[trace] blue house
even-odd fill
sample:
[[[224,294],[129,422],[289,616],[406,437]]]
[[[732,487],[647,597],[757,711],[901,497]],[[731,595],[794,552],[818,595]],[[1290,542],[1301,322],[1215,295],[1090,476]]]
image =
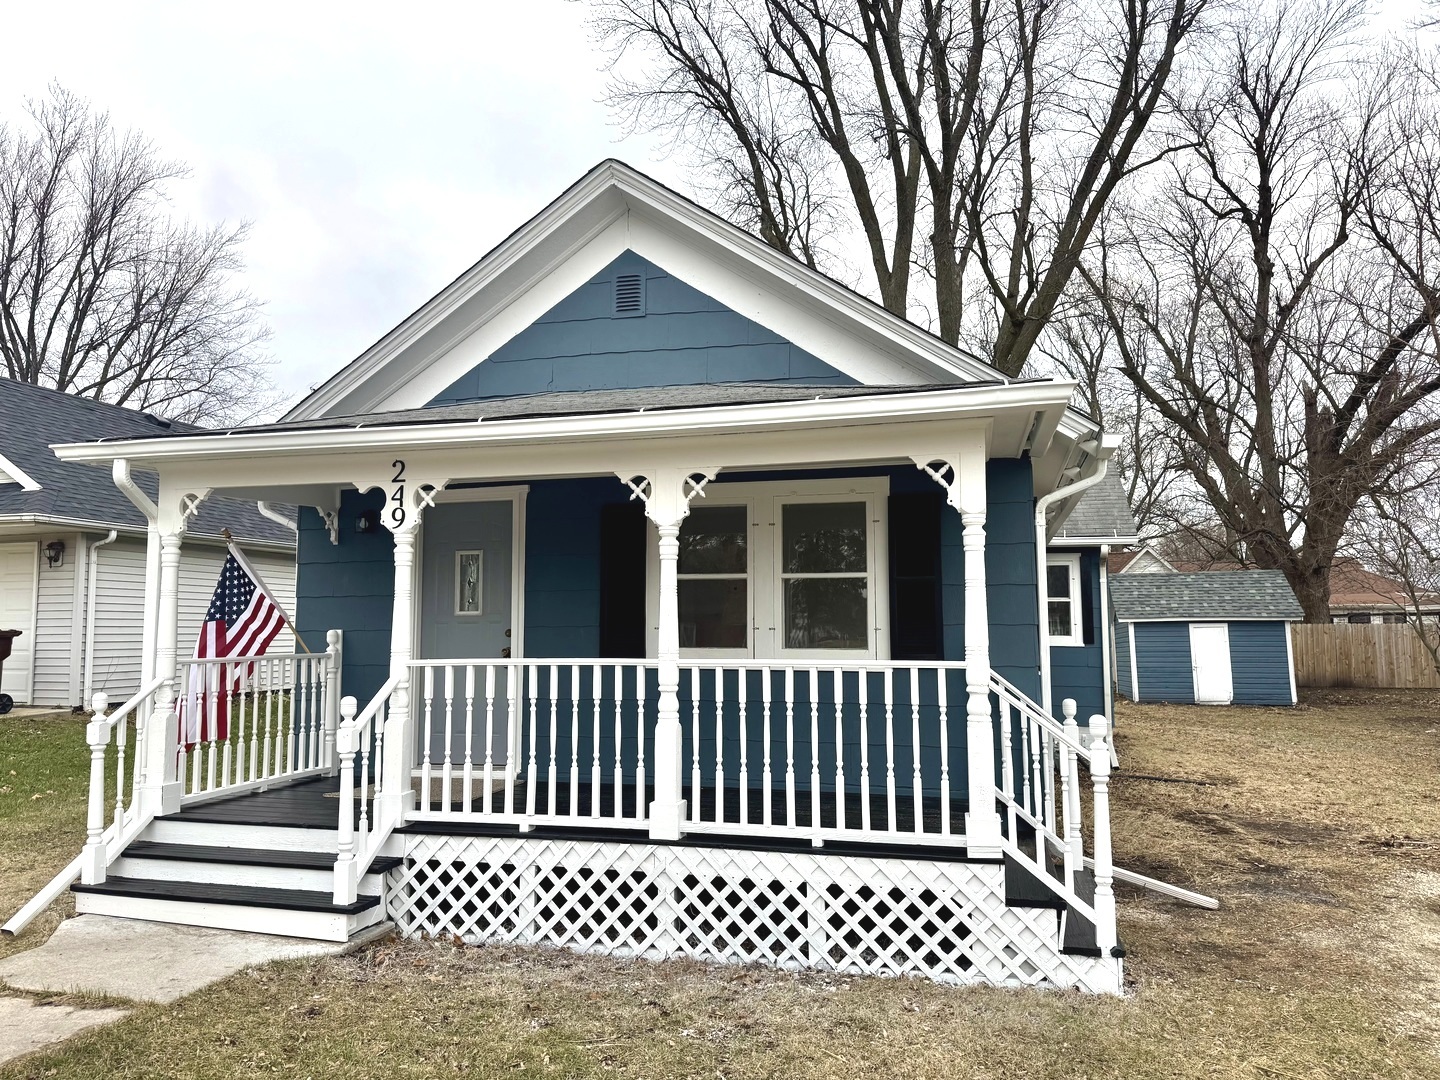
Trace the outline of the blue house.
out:
[[[1110,587],[1116,622],[1116,650],[1119,692],[1133,701],[1211,704],[1293,705],[1297,702],[1290,623],[1304,620],[1302,610],[1282,572],[1249,570],[1188,573],[1124,573],[1113,576]]]
[[[784,255],[622,164],[604,162],[275,425],[57,448],[62,458],[158,473],[156,657],[141,695],[92,730],[100,751],[131,710],[144,725],[122,813],[107,832],[100,817],[76,868],[79,909],[343,939],[389,919],[404,933],[538,942],[627,955],[676,956],[1113,992],[1122,984],[1111,869],[1101,552],[1133,534],[1133,522],[1101,485],[1116,441],[1071,405],[1072,382],[1010,378]],[[226,726],[201,702],[202,738],[179,737],[172,695],[200,662],[179,659],[174,624],[174,567],[189,516],[213,493],[300,506],[297,624],[311,652],[269,658],[269,681],[233,666],[196,684],[224,687]]]

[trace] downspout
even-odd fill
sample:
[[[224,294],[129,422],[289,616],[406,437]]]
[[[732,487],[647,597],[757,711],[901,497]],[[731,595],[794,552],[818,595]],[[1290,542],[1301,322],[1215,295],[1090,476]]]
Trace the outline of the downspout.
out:
[[[1047,511],[1054,503],[1081,493],[1100,482],[1106,474],[1109,457],[1115,447],[1105,445],[1098,432],[1093,438],[1081,446],[1088,449],[1096,462],[1096,472],[1037,499],[1035,509],[1035,526],[1041,694],[1041,702],[1047,715],[1054,716],[1051,680],[1050,637],[1048,628]]]
[[[133,481],[128,460],[115,459],[112,470],[112,478],[116,486],[141,512],[147,523],[146,578],[146,593],[142,627],[141,686],[147,686],[154,678],[159,596],[158,589],[151,589],[159,581],[161,548],[158,520],[158,507]]]
[[[257,501],[256,505],[259,513],[264,517],[290,530],[298,535],[298,526],[296,521],[289,518],[275,510],[265,501]]]
[[[1110,544],[1100,546],[1099,563],[1100,585],[1099,600],[1102,622],[1102,660],[1105,690],[1104,709],[1107,720],[1107,730],[1111,732],[1109,743],[1112,768],[1120,766],[1114,736],[1114,699],[1116,692],[1117,673],[1113,670],[1114,645],[1112,637],[1113,624],[1109,614],[1108,591],[1108,556],[1110,552]]]
[[[95,614],[97,599],[97,590],[96,585],[98,573],[99,548],[114,542],[118,536],[118,530],[112,528],[105,538],[91,544],[88,555],[87,594],[85,616],[84,669],[82,705],[88,708],[93,698],[94,652],[95,630]]]

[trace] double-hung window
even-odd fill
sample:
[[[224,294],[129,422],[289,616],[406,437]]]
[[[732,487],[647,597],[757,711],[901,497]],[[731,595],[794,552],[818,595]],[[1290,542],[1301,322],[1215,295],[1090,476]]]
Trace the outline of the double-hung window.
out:
[[[884,477],[763,483],[712,483],[681,525],[678,571],[679,630],[682,655],[689,658],[876,659],[888,656],[888,615],[884,523],[888,481]],[[654,653],[658,603],[658,582],[651,573],[651,649]]]
[[[1047,560],[1047,593],[1048,635],[1050,644],[1056,646],[1079,646],[1084,644],[1080,575],[1080,555],[1076,553],[1048,555]]]

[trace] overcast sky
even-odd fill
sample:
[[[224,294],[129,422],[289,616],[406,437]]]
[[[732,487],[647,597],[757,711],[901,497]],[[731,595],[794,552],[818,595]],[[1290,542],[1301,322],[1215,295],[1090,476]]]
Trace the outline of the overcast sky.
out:
[[[189,162],[193,177],[171,187],[177,211],[200,221],[251,221],[244,284],[266,303],[277,384],[293,399],[334,373],[600,160],[614,155],[684,190],[676,166],[657,158],[655,139],[622,139],[603,105],[603,59],[586,38],[580,6],[556,0],[473,0],[469,4],[254,2],[245,5],[117,4],[67,3],[60,33],[49,5],[8,5],[4,20],[7,41],[44,43],[30,50],[7,49],[0,71],[0,116],[16,120],[27,97],[41,96],[52,78],[110,111],[117,127],[142,129],[167,154]]]

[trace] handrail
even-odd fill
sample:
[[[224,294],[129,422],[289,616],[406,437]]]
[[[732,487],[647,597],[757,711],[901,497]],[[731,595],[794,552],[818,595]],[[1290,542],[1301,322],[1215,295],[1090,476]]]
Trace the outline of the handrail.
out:
[[[336,904],[353,904],[358,897],[359,883],[398,821],[379,821],[380,794],[383,784],[383,761],[386,726],[382,713],[397,689],[409,679],[407,669],[392,675],[357,716],[357,701],[352,695],[341,698],[340,709],[343,719],[336,733],[336,749],[339,762],[339,793],[337,815],[337,857],[335,862],[333,896]],[[374,727],[374,798],[370,798],[372,743],[365,732]],[[360,758],[360,805],[357,823],[355,759]]]
[[[108,697],[102,693],[96,694],[91,706],[95,710],[93,719],[112,729],[164,685],[172,681],[171,676],[161,676],[155,678],[124,703],[107,714],[105,710],[108,705]]]
[[[913,668],[951,670],[965,670],[965,661],[888,661],[804,658],[762,659],[739,658],[735,659],[691,658],[682,657],[677,662],[680,668],[692,667],[782,671],[786,669],[829,671],[836,669],[878,671],[905,671]],[[591,666],[597,663],[628,663],[654,668],[660,662],[654,658],[639,658],[631,659],[583,657],[547,657],[423,659],[409,661],[409,667],[416,670],[474,666]]]
[[[183,658],[180,663],[184,665],[206,664],[206,665],[235,664],[254,662],[262,660],[321,660],[325,658],[326,653],[302,652],[291,653],[269,653],[239,656]]]
[[[1063,725],[1045,712],[1043,708],[1008,681],[992,670],[990,677],[991,689],[1019,710],[1028,719],[1042,728],[1061,744],[1089,763],[1091,752],[1080,739],[1072,738],[1065,730]]]

